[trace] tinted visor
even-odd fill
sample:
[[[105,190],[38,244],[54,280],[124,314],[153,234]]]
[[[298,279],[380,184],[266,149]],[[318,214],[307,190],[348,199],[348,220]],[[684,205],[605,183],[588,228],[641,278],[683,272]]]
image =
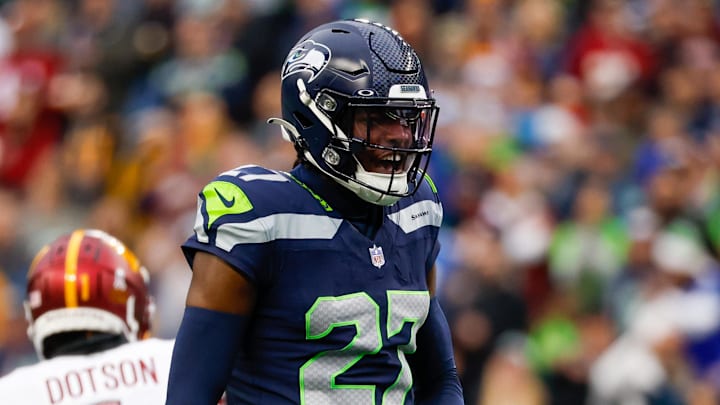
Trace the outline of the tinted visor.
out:
[[[431,147],[436,117],[437,108],[431,104],[409,107],[398,107],[390,105],[363,105],[351,106],[346,122],[349,127],[346,133],[356,141],[361,142],[365,147],[386,148],[396,149],[405,152],[424,152]]]
[[[411,173],[430,154],[436,117],[437,109],[432,102],[419,102],[412,100],[404,100],[400,103],[390,102],[383,104],[350,104],[346,115],[344,132],[351,137],[351,147],[358,161],[366,171],[387,174]]]

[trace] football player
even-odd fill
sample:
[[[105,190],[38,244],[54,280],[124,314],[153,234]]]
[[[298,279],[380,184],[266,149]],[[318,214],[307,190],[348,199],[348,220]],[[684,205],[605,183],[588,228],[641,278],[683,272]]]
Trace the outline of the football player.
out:
[[[216,402],[226,387],[229,404],[463,404],[462,390],[458,381],[447,322],[434,296],[434,262],[439,251],[438,234],[443,212],[436,188],[426,173],[438,110],[416,51],[391,28],[362,19],[327,23],[310,31],[290,50],[282,70],[282,117],[268,120],[281,126],[284,138],[294,143],[299,158],[289,173],[248,165],[220,174],[200,192],[194,233],[182,247],[193,271],[183,319],[174,345],[167,404],[204,404]]]
[[[148,290],[148,273],[133,253],[117,239],[101,230],[81,229],[60,237],[38,252],[28,272],[26,313],[29,324],[28,334],[41,361],[33,365],[18,368],[0,380],[0,403],[12,405],[37,404],[161,404],[165,400],[167,383],[173,344],[171,340],[148,339],[153,306]]]

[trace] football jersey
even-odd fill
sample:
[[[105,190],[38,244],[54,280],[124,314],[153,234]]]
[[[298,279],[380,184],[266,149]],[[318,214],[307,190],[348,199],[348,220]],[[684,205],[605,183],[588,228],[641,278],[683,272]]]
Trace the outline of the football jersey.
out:
[[[191,264],[193,252],[201,250],[220,257],[253,282],[259,294],[243,350],[238,356],[227,391],[229,404],[404,404],[413,402],[412,379],[407,356],[416,350],[415,335],[427,317],[430,297],[426,278],[438,253],[437,237],[442,218],[442,208],[431,180],[427,176],[416,193],[382,209],[383,221],[371,239],[345,219],[334,205],[339,200],[327,198],[349,191],[301,166],[289,173],[272,171],[258,166],[246,166],[220,174],[200,192],[194,234],[182,246]],[[352,194],[355,205],[362,203]]]
[[[87,355],[72,355],[60,356],[31,365],[18,368],[0,380],[0,402],[4,405],[110,405],[164,404],[173,345],[173,340],[148,339],[141,341],[124,344],[114,349]]]

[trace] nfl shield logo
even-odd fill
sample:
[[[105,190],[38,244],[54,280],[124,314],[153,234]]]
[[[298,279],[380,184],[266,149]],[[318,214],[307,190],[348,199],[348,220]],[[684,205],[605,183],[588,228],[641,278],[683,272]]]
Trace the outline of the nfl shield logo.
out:
[[[381,268],[385,263],[384,255],[383,252],[382,247],[379,247],[375,245],[372,246],[374,247],[369,248],[370,257],[371,257],[372,264],[378,268]]]

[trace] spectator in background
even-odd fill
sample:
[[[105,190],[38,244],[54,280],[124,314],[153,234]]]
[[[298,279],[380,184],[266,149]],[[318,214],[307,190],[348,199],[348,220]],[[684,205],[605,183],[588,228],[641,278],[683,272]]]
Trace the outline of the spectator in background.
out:
[[[500,336],[491,355],[488,360],[480,391],[481,395],[477,401],[467,400],[467,403],[475,405],[543,405],[548,404],[548,393],[527,359],[526,350],[526,335],[516,332],[505,332]]]
[[[280,69],[285,59],[287,52],[297,38],[312,28],[322,23],[329,22],[340,18],[342,7],[352,8],[359,5],[357,1],[348,2],[333,0],[295,0],[276,2],[275,12],[265,13],[260,13],[246,23],[240,31],[236,38],[235,44],[237,48],[243,50],[248,61],[248,91],[244,92],[246,96],[252,95],[263,76],[270,72]],[[251,100],[247,96],[246,100],[238,99],[239,107],[245,108],[246,115],[240,117],[246,121],[261,117],[249,115]],[[368,17],[354,13],[345,17],[349,18]]]
[[[210,3],[203,7],[178,7],[179,12],[173,28],[173,50],[168,58],[151,68],[143,88],[137,91],[134,99],[128,101],[131,109],[172,103],[190,93],[210,92],[220,97],[230,108],[228,112],[233,118],[247,115],[247,111],[238,111],[239,107],[248,108],[246,97],[250,91],[248,59],[242,51],[221,40],[222,33],[218,24],[218,9]]]
[[[707,138],[706,143],[709,153],[709,159],[707,169],[704,178],[706,186],[704,189],[707,191],[702,209],[706,231],[710,241],[711,251],[715,257],[720,259],[720,136],[716,135]]]
[[[611,280],[615,277],[625,265],[628,247],[628,237],[624,225],[619,217],[613,215],[610,209],[610,198],[607,185],[590,177],[580,188],[576,196],[572,217],[556,226],[548,256],[550,273],[553,283],[559,290],[576,298],[579,312],[596,312],[602,309],[602,293]]]
[[[104,107],[109,111],[117,111],[123,104],[130,88],[129,84],[138,76],[144,72],[144,58],[149,58],[143,47],[153,46],[146,36],[144,44],[138,44],[139,37],[142,32],[141,2],[129,2],[118,0],[97,1],[93,0],[81,0],[64,4],[64,11],[72,15],[59,38],[61,48],[66,58],[65,74],[72,75],[90,76],[104,87],[107,94]]]
[[[448,315],[448,320],[454,333],[454,341],[459,373],[465,388],[464,392],[466,404],[473,404],[478,400],[480,385],[487,386],[484,382],[484,371],[502,336],[509,332],[524,334],[528,328],[528,309],[519,291],[513,288],[519,275],[515,272],[510,260],[503,252],[497,233],[478,221],[463,223],[454,234],[451,256],[457,260],[443,284],[440,294],[443,298],[443,306]]]
[[[603,103],[614,99],[635,86],[648,86],[656,73],[656,63],[651,47],[639,37],[637,31],[633,29],[631,15],[625,2],[618,0],[591,0],[587,18],[581,27],[570,38],[566,61],[566,70],[580,79],[587,90],[586,94],[594,102]]]
[[[34,246],[28,242],[23,233],[18,231],[24,216],[23,200],[21,195],[14,190],[0,188],[0,234],[0,277],[2,286],[0,334],[0,374],[10,371],[18,365],[34,359],[31,346],[25,333],[26,323],[24,318],[23,303],[24,294],[17,286],[25,286],[27,270],[31,262],[33,253],[43,245]]]
[[[61,139],[63,126],[62,116],[50,103],[47,96],[51,83],[65,63],[65,56],[57,47],[56,41],[60,28],[59,5],[52,0],[34,1],[23,0],[11,3],[6,15],[7,24],[13,28],[12,46],[0,61],[0,86],[3,90],[0,99],[0,182],[7,187],[22,191],[28,184],[28,179],[35,166],[44,160],[52,153],[53,147]]]
[[[553,221],[547,201],[534,185],[535,177],[533,173],[534,163],[519,158],[499,167],[492,174],[492,186],[484,192],[477,208],[477,214],[484,221],[493,227],[498,234],[500,245],[512,265],[519,266],[529,266],[544,260],[548,248],[550,244]]]
[[[704,404],[707,393],[716,398],[720,389],[717,376],[720,352],[720,275],[716,262],[710,258],[696,238],[684,233],[663,231],[654,238],[650,250],[654,273],[646,279],[630,312],[627,328],[592,367],[590,382],[597,405],[630,402],[650,404]],[[688,378],[688,384],[683,383]]]

